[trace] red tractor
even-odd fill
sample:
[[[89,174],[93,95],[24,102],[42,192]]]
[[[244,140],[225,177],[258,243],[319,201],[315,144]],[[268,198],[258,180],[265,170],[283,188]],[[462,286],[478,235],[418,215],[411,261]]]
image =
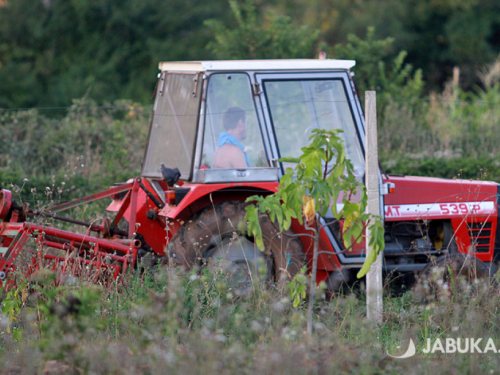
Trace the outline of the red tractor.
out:
[[[0,278],[9,278],[13,284],[17,274],[30,275],[43,265],[62,273],[81,264],[97,278],[105,274],[114,278],[129,268],[145,267],[158,263],[173,262],[190,268],[196,265],[219,266],[232,275],[242,288],[257,274],[271,281],[293,276],[312,258],[313,244],[308,236],[280,235],[274,224],[264,218],[261,223],[266,251],[259,252],[246,231],[245,214],[246,198],[256,194],[265,195],[276,191],[280,177],[289,165],[277,161],[284,156],[298,157],[314,128],[341,129],[347,157],[352,161],[357,178],[362,182],[365,174],[365,127],[363,113],[350,70],[356,62],[343,60],[266,60],[246,61],[165,62],[159,64],[160,73],[155,91],[155,100],[140,178],[135,178],[99,193],[52,207],[47,211],[37,211],[16,203],[7,189],[0,192]],[[499,260],[500,241],[497,235],[499,184],[491,182],[386,175],[380,171],[381,203],[385,213],[385,231],[384,270],[408,273],[421,272],[433,258],[456,254],[472,254],[485,269]],[[346,252],[340,237],[340,226],[327,226],[321,231],[317,282],[326,281],[331,292],[337,290],[342,282],[353,280],[365,257],[364,241]],[[104,198],[112,200],[106,211],[115,216],[98,225],[60,216],[61,211]],[[29,222],[34,216],[43,216],[87,227],[86,234],[79,234]],[[295,221],[290,231],[299,234],[307,230]],[[323,220],[332,219],[330,212]]]

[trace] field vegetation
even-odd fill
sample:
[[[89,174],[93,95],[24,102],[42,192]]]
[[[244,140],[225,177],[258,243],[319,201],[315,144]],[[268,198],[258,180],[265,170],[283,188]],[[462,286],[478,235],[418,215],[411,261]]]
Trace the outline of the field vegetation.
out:
[[[27,0],[0,1],[0,187],[12,190],[16,199],[37,208],[47,207],[54,200],[63,201],[90,194],[139,175],[149,124],[152,91],[158,61],[221,58],[274,58],[315,57],[321,48],[330,57],[356,59],[355,73],[359,91],[376,90],[379,120],[379,154],[386,173],[500,181],[500,132],[500,59],[494,60],[498,52],[499,19],[495,4],[485,1],[437,1],[433,2],[353,1],[274,1],[215,2],[173,1],[160,4],[157,0],[99,1],[41,1],[35,7]],[[436,278],[431,289],[422,287],[402,292],[396,275],[388,275],[385,286],[384,323],[375,327],[367,320],[363,281],[332,297],[318,290],[313,311],[313,336],[306,335],[307,300],[294,307],[287,290],[255,282],[251,297],[237,297],[222,272],[187,272],[168,267],[123,275],[118,280],[90,285],[91,270],[80,270],[88,276],[77,279],[68,274],[61,285],[54,285],[54,275],[47,270],[2,295],[0,321],[0,373],[152,373],[387,373],[497,373],[500,366],[499,354],[418,354],[408,359],[394,359],[386,353],[401,354],[412,338],[419,352],[430,338],[492,338],[500,350],[500,296],[497,283],[443,284]],[[77,208],[69,216],[87,220],[102,219],[104,203]]]
[[[32,373],[62,374],[71,373],[171,373],[180,374],[281,373],[326,374],[333,373],[384,374],[417,373],[496,373],[500,360],[496,353],[418,355],[408,359],[394,359],[386,353],[401,354],[406,348],[411,337],[419,351],[426,347],[426,340],[469,337],[500,340],[498,307],[500,302],[497,290],[488,284],[478,283],[468,294],[443,286],[419,294],[410,292],[397,296],[386,293],[383,325],[376,327],[365,320],[366,312],[362,284],[330,299],[319,291],[315,305],[313,337],[306,335],[306,301],[295,308],[284,291],[254,282],[252,297],[236,298],[224,274],[217,271],[185,274],[166,268],[143,274],[130,274],[106,285],[88,285],[84,279],[68,278],[66,285],[53,286],[54,277],[49,271],[39,273],[35,279],[8,293],[3,301],[0,324],[2,372],[11,374]]]

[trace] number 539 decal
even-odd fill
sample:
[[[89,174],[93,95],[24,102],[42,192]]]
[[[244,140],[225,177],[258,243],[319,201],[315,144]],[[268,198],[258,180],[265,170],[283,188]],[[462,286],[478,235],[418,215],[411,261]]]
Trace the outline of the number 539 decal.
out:
[[[481,209],[481,208],[480,204],[474,203],[468,203],[470,204],[462,203],[445,203],[439,205],[442,214],[446,215],[449,214],[459,214],[478,213]]]
[[[496,203],[492,201],[486,201],[482,202],[443,203],[416,204],[406,205],[385,205],[385,218],[399,218],[403,217],[412,218],[426,216],[426,217],[433,216],[449,216],[454,215],[463,216],[471,214],[492,215],[496,215],[497,210]]]

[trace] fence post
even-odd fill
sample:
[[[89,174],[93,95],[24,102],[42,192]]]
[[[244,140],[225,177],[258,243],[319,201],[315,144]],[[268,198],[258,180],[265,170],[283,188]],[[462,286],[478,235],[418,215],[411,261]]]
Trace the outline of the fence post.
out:
[[[380,215],[380,199],[379,176],[377,131],[376,91],[365,91],[365,98],[366,134],[366,187],[368,196],[367,213],[375,215]],[[383,303],[382,294],[382,253],[380,253],[376,260],[371,266],[370,270],[366,276],[366,287],[367,317],[371,322],[382,324]],[[366,240],[367,254],[371,251],[373,251],[369,245],[371,234],[367,228],[367,236]]]

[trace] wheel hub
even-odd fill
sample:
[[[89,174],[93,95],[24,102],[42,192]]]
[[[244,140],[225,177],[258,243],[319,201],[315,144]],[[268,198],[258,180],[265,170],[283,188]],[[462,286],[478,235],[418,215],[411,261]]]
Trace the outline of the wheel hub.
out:
[[[218,244],[207,252],[208,268],[211,272],[215,273],[220,272],[228,277],[231,287],[239,294],[245,294],[251,291],[253,283],[260,279],[266,279],[268,276],[268,266],[264,253],[257,248],[254,243],[243,236],[237,236],[230,238],[225,238],[218,242]]]

